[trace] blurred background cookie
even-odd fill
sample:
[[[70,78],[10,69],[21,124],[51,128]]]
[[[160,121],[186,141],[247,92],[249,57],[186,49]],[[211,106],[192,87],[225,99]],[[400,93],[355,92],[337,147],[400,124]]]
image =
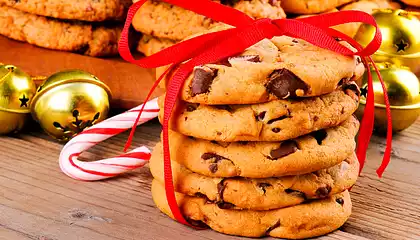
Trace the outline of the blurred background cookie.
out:
[[[125,20],[126,12],[128,8],[133,2],[130,0],[73,0],[69,1],[57,0],[0,0],[0,3],[13,8],[26,12],[38,15],[61,19],[66,19],[90,21],[121,20],[120,21]]]
[[[138,50],[148,56],[156,50],[161,49],[170,44],[176,43],[192,35],[204,32],[219,24],[213,20],[180,7],[159,1],[148,1],[139,9],[134,18],[132,24],[135,30],[149,36],[154,38],[146,37],[141,40],[138,46]],[[285,18],[286,16],[283,10],[280,6],[280,1],[272,0],[253,0],[249,1],[241,0],[237,1],[229,0],[224,0],[220,1],[214,1],[232,7],[241,11],[254,18]]]
[[[23,41],[42,47],[52,49],[79,53],[91,56],[105,56],[116,55],[118,52],[118,41],[122,30],[121,26],[109,25],[109,26],[98,24],[91,24],[80,22],[66,22],[58,20],[23,12],[6,6],[0,6],[0,34],[16,40]]]

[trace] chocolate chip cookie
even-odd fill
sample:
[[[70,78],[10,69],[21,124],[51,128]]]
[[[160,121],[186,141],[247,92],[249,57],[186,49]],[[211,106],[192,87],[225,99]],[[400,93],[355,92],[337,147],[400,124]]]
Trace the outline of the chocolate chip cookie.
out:
[[[191,197],[180,193],[176,193],[177,201],[183,215],[192,224],[202,227],[208,226],[216,231],[231,235],[250,237],[256,237],[269,236],[281,238],[295,239],[308,238],[323,235],[333,231],[342,226],[349,217],[351,213],[352,204],[347,190],[342,193],[336,194],[321,200],[311,201],[307,203],[281,209],[262,211],[244,210],[222,209],[216,204],[208,201],[208,199],[200,197]],[[173,218],[165,196],[165,190],[162,184],[153,179],[152,188],[152,194],[154,202],[161,211],[167,215]]]
[[[309,14],[326,12],[326,11],[330,10],[339,6],[354,1],[352,0],[281,0],[281,5],[285,11],[289,13],[302,14]]]
[[[181,98],[187,102],[213,105],[218,104],[249,104],[266,102],[271,100],[295,97],[305,97],[318,96],[332,92],[344,83],[358,79],[364,74],[364,68],[359,57],[344,56],[325,49],[320,48],[301,40],[281,35],[270,40],[266,39],[249,48],[239,56],[232,57],[220,63],[197,66],[186,80],[181,90]],[[165,77],[166,82],[170,81],[174,70]],[[351,47],[344,42],[340,42],[344,45]]]
[[[118,54],[118,41],[122,30],[122,26],[107,27],[98,25],[94,25],[78,22],[66,22],[52,19],[20,11],[0,4],[0,34],[13,39],[30,43],[42,47],[51,49],[75,52],[91,56],[109,56]]]
[[[181,133],[185,135],[202,139],[227,142],[238,141],[281,141],[298,137],[318,130],[336,126],[340,124],[347,119],[354,113],[358,106],[360,93],[358,86],[353,82],[344,85],[340,89],[328,94],[317,97],[309,98],[305,98],[301,100],[276,100],[265,103],[249,105],[207,105],[178,101],[172,114],[169,125],[170,129]],[[164,96],[161,96],[158,101],[161,109],[159,115],[162,120],[164,109],[163,110]]]
[[[354,138],[358,130],[359,124],[355,117],[351,117],[339,126],[324,130],[320,130],[304,136],[295,139],[291,139],[281,142],[231,142],[233,143],[210,141],[188,137],[173,131],[169,131],[169,137],[171,156],[172,160],[176,161],[192,171],[206,176],[215,177],[234,177],[239,176],[253,178],[265,178],[304,174],[331,167],[338,164],[348,157],[354,152],[356,144]],[[162,149],[162,143],[158,143],[155,148]]]
[[[321,199],[344,191],[354,185],[357,179],[359,171],[359,164],[355,155],[353,153],[348,159],[335,166],[308,174],[276,178],[264,178],[260,179],[242,178],[217,178],[209,177],[195,173],[175,161],[172,161],[172,168],[175,190],[181,193],[191,196],[198,196],[206,198],[210,201],[216,203],[220,208],[227,209],[239,209],[266,210],[282,208],[299,204],[310,199]],[[149,164],[153,177],[163,184],[164,178],[163,152],[161,147],[156,147],[153,153]]]
[[[2,4],[25,12],[43,16],[61,19],[81,20],[88,21],[124,20],[128,7],[132,4],[132,0],[73,0],[69,1],[61,0],[0,0],[0,5]]]
[[[157,38],[153,37],[149,35],[143,35],[139,42],[137,49],[138,51],[143,53],[145,56],[149,56],[154,54],[177,43],[178,42],[169,39]]]
[[[142,6],[136,14],[133,20],[133,26],[137,31],[160,38],[165,38],[180,41],[192,35],[203,32],[211,28],[215,23],[213,20],[177,6],[174,6],[164,2],[154,1],[148,1]],[[284,18],[285,14],[280,6],[280,2],[276,0],[223,0],[221,1],[216,1],[233,7],[255,18]]]

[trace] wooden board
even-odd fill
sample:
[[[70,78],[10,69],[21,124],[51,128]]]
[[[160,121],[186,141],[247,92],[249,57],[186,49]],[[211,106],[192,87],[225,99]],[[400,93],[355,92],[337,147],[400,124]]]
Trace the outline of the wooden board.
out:
[[[155,78],[154,70],[144,69],[129,63],[117,57],[113,58],[96,58],[65,52],[50,50],[33,46],[29,44],[7,39],[0,35],[0,63],[16,65],[29,74],[33,76],[48,76],[59,71],[71,69],[80,69],[94,74],[111,88],[113,96],[111,104],[113,108],[132,108],[142,103],[154,82]],[[157,96],[164,92],[158,88],[153,96]]]
[[[154,207],[150,192],[151,175],[147,166],[117,178],[98,182],[82,182],[70,179],[60,171],[57,161],[62,145],[49,138],[34,125],[29,132],[12,137],[0,137],[0,239],[74,240],[111,239],[127,240],[131,239],[142,240],[211,240],[243,239],[217,233],[211,230],[197,231],[181,225],[170,219]],[[353,213],[348,222],[340,230],[319,239],[330,239],[350,240],[367,239],[390,240],[420,239],[420,203],[420,119],[415,125],[394,137],[392,161],[383,178],[378,178],[375,171],[380,164],[385,142],[384,138],[374,136],[368,152],[368,159],[364,170],[357,183],[352,189]],[[95,147],[83,156],[91,160],[114,156],[121,153],[128,134],[126,133],[115,137]],[[159,139],[161,128],[158,122],[155,120],[138,128],[133,143],[133,147],[144,145],[152,148]]]

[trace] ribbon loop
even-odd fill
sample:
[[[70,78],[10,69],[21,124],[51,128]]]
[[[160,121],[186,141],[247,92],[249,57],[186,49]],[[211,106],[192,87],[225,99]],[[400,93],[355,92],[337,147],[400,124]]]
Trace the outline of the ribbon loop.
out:
[[[165,73],[173,69],[174,65],[180,65],[174,72],[168,86],[165,101],[163,119],[163,138],[165,187],[168,204],[175,219],[184,224],[188,224],[177,205],[173,184],[168,136],[170,118],[179,94],[180,89],[195,66],[218,62],[228,57],[240,54],[247,48],[266,38],[270,39],[275,36],[285,35],[302,39],[319,47],[333,51],[340,54],[351,56],[357,55],[361,56],[366,67],[369,68],[368,63],[371,62],[375,69],[383,86],[385,102],[387,108],[388,124],[387,145],[381,167],[377,171],[380,177],[390,160],[392,129],[389,103],[384,84],[377,68],[369,56],[376,52],[381,44],[381,34],[372,15],[358,11],[343,11],[299,19],[266,19],[254,20],[243,13],[239,11],[208,0],[161,0],[163,1],[190,10],[219,22],[235,27],[223,31],[209,33],[186,40],[146,58],[136,60],[132,55],[128,46],[128,34],[134,14],[147,0],[141,0],[130,7],[119,44],[119,53],[125,60],[145,68],[153,68],[168,65],[172,65]],[[368,83],[369,87],[365,113],[362,123],[357,152],[359,160],[363,166],[367,148],[372,134],[374,117],[374,104],[373,99],[372,76],[369,70],[368,75]],[[351,38],[329,27],[341,24],[359,22],[372,25],[376,28],[376,33],[372,41],[364,48]],[[337,36],[341,37],[358,50],[353,52],[335,40]],[[162,75],[154,85],[146,100],[148,100],[152,92],[164,75]],[[130,145],[130,140],[134,132],[134,127],[126,146]],[[144,110],[140,109],[139,117]]]

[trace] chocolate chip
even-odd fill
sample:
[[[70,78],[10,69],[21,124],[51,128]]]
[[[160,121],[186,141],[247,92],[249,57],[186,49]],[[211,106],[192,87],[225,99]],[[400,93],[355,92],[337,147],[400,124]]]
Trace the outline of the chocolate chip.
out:
[[[207,202],[211,202],[210,201],[206,195],[199,192],[198,192],[194,194],[194,196],[199,197],[205,199],[206,199]]]
[[[272,185],[268,183],[258,183],[257,186],[259,188],[264,192],[264,194],[266,193],[266,189],[267,187],[271,187]]]
[[[235,207],[235,205],[231,203],[222,201],[220,202],[217,203],[217,204],[220,209],[231,209]]]
[[[194,140],[195,140],[195,137],[191,136],[188,136],[189,139]]]
[[[357,56],[356,59],[357,64],[363,63],[362,62],[361,57]]]
[[[344,199],[340,198],[337,198],[336,201],[338,203],[341,205],[345,204],[344,203]]]
[[[186,218],[187,222],[188,222],[193,226],[200,228],[208,228],[208,225],[203,222],[199,220],[194,220],[190,218]]]
[[[218,168],[218,167],[217,163],[211,163],[209,166],[209,168],[210,172],[215,173],[217,172]]]
[[[220,199],[223,200],[223,194],[226,186],[225,181],[225,179],[223,179],[223,180],[219,182],[217,186],[218,194]]]
[[[300,191],[288,188],[288,189],[283,190],[288,194],[290,194],[300,198],[304,198],[302,199],[306,200],[306,196],[305,193],[304,193]]]
[[[225,5],[229,5],[232,6],[239,2],[239,0],[221,0],[220,2]]]
[[[296,90],[300,89],[306,92],[308,88],[307,84],[304,82],[292,72],[284,68],[282,69],[274,70],[268,77],[268,81],[266,87],[269,92],[273,94],[277,97],[281,99],[286,98],[290,96],[292,97],[296,97]]]
[[[295,43],[299,43],[297,39],[293,39],[292,42]]]
[[[285,115],[274,119],[269,120],[267,123],[267,124],[271,124],[277,121],[283,120],[289,117],[290,116]]]
[[[234,110],[228,105],[214,105],[214,107],[221,110],[225,110],[229,112],[231,112]]]
[[[276,223],[271,226],[266,230],[265,235],[268,235],[271,231],[280,226],[280,221],[279,219]]]
[[[314,121],[318,121],[319,119],[319,117],[318,116],[314,116],[313,119]]]
[[[311,133],[311,137],[312,135],[316,140],[319,146],[320,145],[321,145],[323,140],[327,137],[327,133],[326,130],[322,129]]]
[[[344,78],[343,78],[338,82],[337,87],[343,86],[342,85],[349,79]]]
[[[357,84],[353,81],[349,82],[346,82],[348,83],[344,84],[342,88],[345,93],[350,96],[351,96],[348,91],[350,91],[354,92],[354,93],[357,97],[358,98],[360,96],[361,92]]]
[[[261,60],[259,56],[257,55],[241,55],[243,56],[238,56],[229,58],[229,60],[238,60],[252,62],[256,63],[261,62]]]
[[[213,158],[217,161],[221,161],[219,160],[225,159],[225,158],[219,155],[212,153],[205,153],[201,155],[201,158],[204,160],[208,160]]]
[[[188,119],[188,117],[186,117],[185,116],[184,121],[187,121]]]
[[[77,53],[84,54],[88,52],[90,48],[89,44],[84,44],[78,48],[75,52]]]
[[[296,142],[292,140],[289,140],[282,142],[279,148],[271,150],[270,153],[270,158],[273,160],[286,156],[295,152],[299,149]]]
[[[257,116],[256,118],[258,121],[262,121],[264,119],[266,112],[267,111],[262,111],[264,112],[260,112]]]
[[[218,136],[222,135],[222,132],[217,131],[216,133]]]
[[[281,129],[279,128],[274,128],[271,130],[275,133],[277,133],[281,131]]]
[[[186,107],[187,112],[192,112],[196,110],[198,108],[199,104],[188,104]]]
[[[218,71],[218,69],[211,68],[204,66],[199,66],[201,67],[196,67],[194,70],[194,74],[192,82],[191,90],[193,96],[209,92],[210,87],[214,79],[217,75]]]
[[[316,195],[321,198],[325,198],[328,197],[328,196],[331,191],[331,187],[329,186],[325,186],[327,187],[321,187],[316,190]]]

